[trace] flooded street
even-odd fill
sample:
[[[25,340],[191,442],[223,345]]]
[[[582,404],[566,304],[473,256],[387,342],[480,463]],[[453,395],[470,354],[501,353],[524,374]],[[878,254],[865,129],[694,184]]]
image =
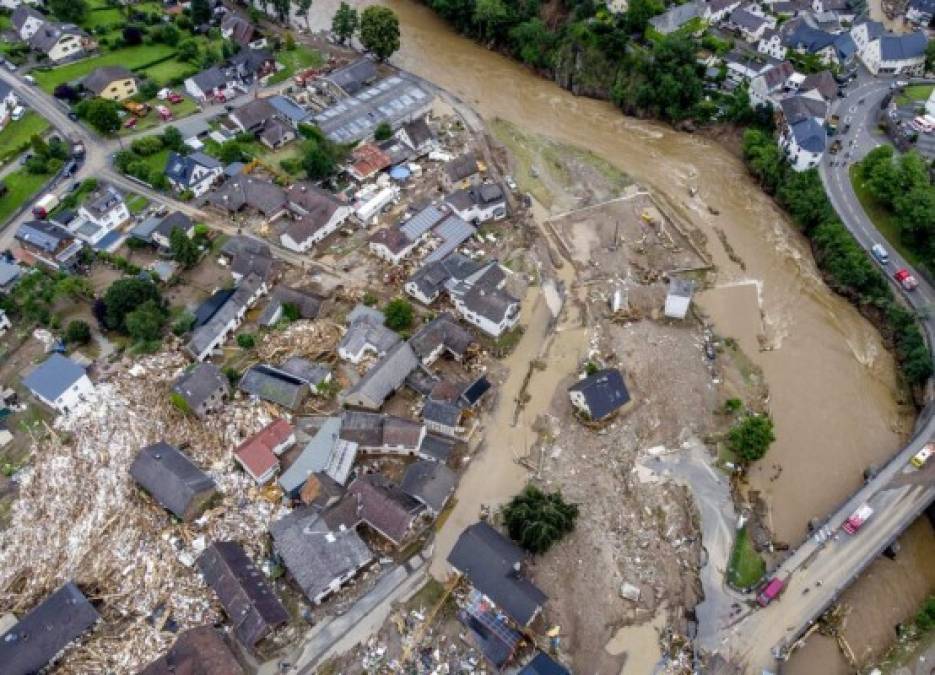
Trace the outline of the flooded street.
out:
[[[795,233],[785,216],[749,177],[741,161],[714,141],[623,116],[608,103],[576,97],[507,59],[457,35],[428,9],[408,0],[386,0],[400,17],[403,46],[392,62],[440,86],[473,107],[487,122],[498,118],[541,135],[592,151],[653,191],[707,235],[709,251],[718,269],[716,287],[702,294],[698,301],[720,335],[734,338],[762,371],[768,384],[777,438],[766,459],[752,472],[751,483],[769,503],[769,522],[777,539],[795,545],[805,536],[808,519],[827,513],[861,484],[864,468],[888,459],[906,438],[915,414],[898,402],[907,396],[898,386],[893,359],[870,324],[821,282],[805,241]],[[459,531],[476,517],[478,503],[501,503],[526,481],[526,471],[513,461],[526,442],[528,428],[523,422],[512,428],[513,402],[530,361],[544,342],[549,313],[541,298],[532,305],[529,298],[524,310],[532,320],[516,352],[509,358],[510,378],[502,389],[495,419],[488,423],[486,449],[469,467],[458,492],[459,503],[439,538],[434,572]],[[552,347],[550,358],[574,361],[588,346],[573,344],[574,332],[565,332]],[[553,393],[545,375],[534,373],[528,412],[547,405]],[[338,0],[315,2],[311,13],[313,30],[327,26]],[[873,616],[873,604],[860,607],[868,595],[855,592],[850,601]],[[926,537],[926,533],[914,528],[907,537]],[[698,188],[697,196],[689,197],[689,188]],[[717,208],[719,215],[711,215],[707,205]]]

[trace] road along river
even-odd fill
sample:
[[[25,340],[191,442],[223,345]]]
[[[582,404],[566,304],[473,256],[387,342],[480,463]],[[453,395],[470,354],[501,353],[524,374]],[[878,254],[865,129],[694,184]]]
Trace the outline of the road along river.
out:
[[[593,151],[663,197],[708,235],[708,248],[718,268],[717,286],[698,299],[721,335],[734,337],[766,375],[777,438],[762,466],[751,473],[753,488],[760,489],[770,506],[770,523],[777,538],[795,545],[805,536],[808,518],[825,514],[857,488],[867,465],[884,462],[900,447],[912,423],[912,411],[899,403],[907,397],[898,385],[893,361],[872,326],[821,282],[804,238],[797,235],[786,217],[749,177],[741,161],[713,140],[674,131],[662,125],[625,117],[609,103],[574,96],[513,62],[458,35],[427,8],[409,0],[385,0],[400,17],[403,46],[392,62],[442,87],[475,109],[485,119],[503,118],[521,128]],[[486,452],[500,459],[474,463],[461,485],[468,487],[484,482],[471,471],[515,473],[512,450],[489,437]],[[339,0],[317,0],[311,11],[312,30],[325,30]],[[735,255],[730,257],[716,230],[720,230]],[[689,197],[689,188],[698,188],[697,196]],[[719,215],[711,215],[707,205],[717,208]]]

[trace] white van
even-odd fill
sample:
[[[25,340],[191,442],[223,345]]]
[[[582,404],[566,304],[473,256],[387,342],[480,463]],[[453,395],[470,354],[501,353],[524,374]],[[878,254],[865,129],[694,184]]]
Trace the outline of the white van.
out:
[[[13,110],[11,114],[11,120],[16,121],[22,119],[25,114],[25,108],[22,106],[16,106]]]

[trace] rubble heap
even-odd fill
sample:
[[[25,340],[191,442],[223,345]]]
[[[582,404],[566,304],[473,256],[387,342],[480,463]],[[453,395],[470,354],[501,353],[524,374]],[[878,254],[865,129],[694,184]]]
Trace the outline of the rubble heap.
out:
[[[268,424],[271,418],[264,408],[247,401],[231,401],[222,413],[200,420],[185,417],[168,403],[168,386],[188,363],[179,353],[167,353],[150,357],[132,366],[127,361],[111,371],[89,400],[67,417],[59,418],[47,437],[35,443],[33,465],[15,476],[21,489],[0,547],[0,613],[25,611],[66,580],[74,579],[99,606],[105,621],[65,657],[61,673],[134,672],[168,648],[175,638],[173,631],[221,620],[220,606],[193,566],[195,557],[211,540],[240,540],[255,558],[263,553],[261,535],[281,508],[262,498],[248,475],[234,469],[230,451],[242,438]],[[139,489],[127,471],[140,447],[161,440],[184,448],[189,457],[214,478],[222,493],[220,501],[193,523],[179,523]]]

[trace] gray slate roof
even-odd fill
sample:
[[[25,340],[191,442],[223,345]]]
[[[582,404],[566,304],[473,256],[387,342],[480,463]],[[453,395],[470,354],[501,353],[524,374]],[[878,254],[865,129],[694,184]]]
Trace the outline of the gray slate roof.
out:
[[[301,507],[275,522],[270,527],[274,548],[293,578],[310,600],[327,591],[333,580],[350,576],[373,560],[373,555],[354,529],[332,532],[315,507]]]
[[[116,80],[135,79],[135,77],[131,71],[121,66],[103,66],[97,68],[88,75],[82,81],[82,86],[98,95],[109,85]]]
[[[232,319],[239,314],[241,310],[248,306],[250,300],[256,293],[263,281],[260,277],[251,274],[243,279],[233,293],[205,324],[196,329],[186,347],[192,355],[199,355],[225,330]]]
[[[798,146],[805,150],[815,153],[820,153],[824,151],[827,137],[824,128],[818,121],[813,118],[807,118],[790,125],[790,128]]]
[[[440,462],[428,460],[419,460],[407,468],[400,487],[405,492],[424,504],[435,513],[441,512],[454,490],[457,482],[457,475],[445,464]]]
[[[674,6],[662,14],[655,16],[650,19],[650,24],[659,32],[663,34],[668,34],[677,30],[693,19],[701,16],[703,9],[699,2],[689,2],[684,4]]]
[[[16,239],[49,253],[55,253],[61,245],[73,240],[72,235],[64,228],[49,221],[28,221],[20,226],[15,235]]]
[[[100,618],[98,613],[74,583],[69,581],[42,601],[21,618],[14,626],[0,636],[0,671],[5,675],[30,675],[42,671],[64,648],[91,628]]]
[[[165,442],[161,441],[141,449],[130,468],[130,475],[160,504],[179,518],[184,519],[193,500],[204,492],[217,490],[213,480],[193,463],[181,451]]]
[[[630,396],[620,371],[612,368],[606,368],[588,376],[569,387],[569,391],[581,392],[585,399],[592,419],[600,420],[630,401]]]
[[[347,397],[359,395],[380,405],[396,390],[402,385],[408,375],[419,366],[418,360],[410,345],[406,342],[400,342],[390,349],[385,356],[371,367],[361,380],[348,391]]]
[[[141,671],[138,675],[212,675],[216,674],[233,675],[244,675],[244,671],[219,633],[213,626],[207,625],[190,629],[181,633],[171,648]]]
[[[294,356],[289,358],[279,366],[279,370],[283,371],[300,379],[307,383],[311,389],[326,380],[331,371],[326,365],[319,363],[312,362],[301,357]]]
[[[206,582],[217,594],[234,628],[234,632],[240,642],[248,648],[252,648],[275,628],[289,621],[289,615],[267,582],[265,577],[254,565],[239,544],[231,541],[214,542],[203,551],[196,562]]]
[[[348,488],[347,497],[355,497],[358,501],[358,514],[361,520],[381,535],[397,545],[403,540],[417,517],[424,509],[423,505],[411,496],[407,494],[385,476],[381,474],[366,474],[357,477]]]
[[[243,375],[238,386],[243,392],[273,403],[293,411],[303,402],[308,391],[308,386],[302,379],[269,365],[259,364],[250,367]]]
[[[428,323],[424,325],[410,338],[409,343],[418,357],[423,360],[441,346],[459,358],[463,357],[467,350],[477,342],[472,334],[458,323],[451,314],[444,312]]]
[[[279,285],[273,289],[269,302],[258,320],[259,325],[264,326],[272,325],[272,321],[279,308],[286,304],[294,305],[298,310],[301,319],[312,319],[317,318],[324,298],[315,294],[290,287]]]
[[[515,566],[522,563],[525,557],[521,549],[486,522],[479,522],[466,528],[459,538],[447,559],[452,566],[463,574],[474,587],[489,598],[519,624],[525,626],[533,619],[537,611],[547,601],[547,596],[529,580],[516,574]]]
[[[229,79],[225,73],[219,68],[215,66],[198,73],[190,78],[197,86],[201,91],[207,93],[225,85]]]
[[[49,401],[54,401],[86,374],[85,368],[68,358],[58,353],[54,353],[22,379],[23,384],[32,391]]]
[[[48,53],[59,41],[64,36],[69,35],[82,36],[86,35],[81,29],[72,24],[67,24],[51,22],[46,21],[27,41],[31,48],[44,53]]]
[[[205,402],[220,391],[226,394],[229,390],[229,383],[227,378],[216,365],[209,363],[197,363],[179,377],[173,385],[172,391],[181,395],[193,410],[200,408]]]
[[[376,64],[367,58],[362,58],[354,62],[333,71],[324,78],[350,95],[355,94],[367,84],[374,81],[377,76]]]

